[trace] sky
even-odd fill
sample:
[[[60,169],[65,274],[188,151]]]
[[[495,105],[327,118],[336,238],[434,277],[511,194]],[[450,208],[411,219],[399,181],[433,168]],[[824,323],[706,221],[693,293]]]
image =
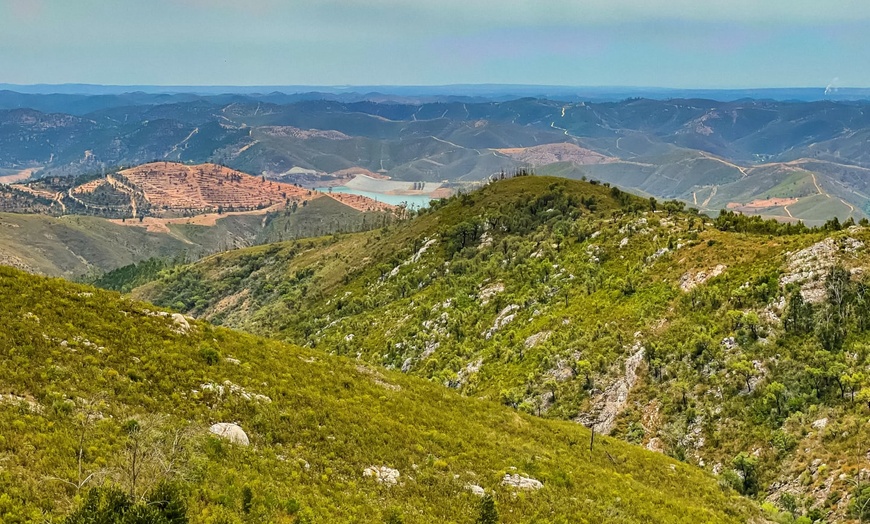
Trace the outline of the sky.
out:
[[[870,0],[183,0],[0,0],[0,84],[81,83],[124,85],[434,85],[494,83],[581,86],[624,86],[694,88],[833,87],[870,87]]]

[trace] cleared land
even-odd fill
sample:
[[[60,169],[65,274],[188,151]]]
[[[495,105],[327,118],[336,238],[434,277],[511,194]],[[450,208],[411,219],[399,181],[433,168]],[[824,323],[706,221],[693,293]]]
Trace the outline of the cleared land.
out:
[[[372,177],[361,174],[356,176],[345,184],[348,188],[359,190],[395,195],[425,195],[433,193],[442,187],[441,183],[424,182],[421,189],[414,189],[415,182],[390,180]]]
[[[262,208],[289,201],[301,202],[316,197],[312,192],[293,185],[266,180],[215,164],[187,165],[169,162],[155,162],[122,171],[118,173],[143,192],[146,199],[153,208],[168,210],[210,210],[220,208],[244,210]]]
[[[619,162],[617,158],[607,156],[571,143],[557,143],[521,148],[510,148],[494,149],[494,151],[518,161],[538,166],[562,162],[569,162],[579,165],[601,164]]]

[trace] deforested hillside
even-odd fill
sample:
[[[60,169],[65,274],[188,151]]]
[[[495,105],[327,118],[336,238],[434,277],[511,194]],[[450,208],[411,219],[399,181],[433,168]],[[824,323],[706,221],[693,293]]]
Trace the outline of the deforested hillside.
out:
[[[232,331],[132,301],[113,293],[0,267],[0,357],[0,521],[7,523],[40,522],[93,522],[96,518],[118,519],[121,511],[137,522],[231,523],[252,522],[666,522],[746,522],[758,519],[751,504],[698,468],[599,434],[591,443],[589,431],[576,423],[539,419],[487,400],[464,397],[440,385],[366,363]]]
[[[868,449],[870,309],[867,247],[870,231],[859,225],[832,220],[816,229],[725,212],[714,219],[685,210],[683,202],[639,198],[603,184],[532,175],[495,182],[476,192],[448,199],[410,221],[366,233],[284,243],[219,254],[175,270],[136,290],[136,295],[199,317],[336,354],[358,358],[544,418],[569,420],[698,466],[718,475],[720,482],[767,503],[768,516],[781,521],[802,516],[814,521],[841,522],[860,515],[870,477]]]

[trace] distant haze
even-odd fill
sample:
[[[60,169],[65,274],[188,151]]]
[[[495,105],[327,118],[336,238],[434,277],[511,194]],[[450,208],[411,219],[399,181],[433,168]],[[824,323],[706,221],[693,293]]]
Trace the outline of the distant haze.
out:
[[[388,85],[507,84],[656,86],[685,88],[816,87],[834,92],[842,86],[870,87],[870,3],[863,0],[704,0],[441,0],[433,3],[414,0],[244,0],[0,0],[0,84],[81,83],[127,85]]]

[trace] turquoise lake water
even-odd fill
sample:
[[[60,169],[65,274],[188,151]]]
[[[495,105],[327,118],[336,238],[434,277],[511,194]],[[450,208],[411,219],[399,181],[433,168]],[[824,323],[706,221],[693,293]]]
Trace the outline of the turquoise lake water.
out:
[[[367,197],[391,205],[405,205],[410,209],[420,209],[424,207],[428,207],[429,203],[432,198],[428,196],[417,196],[395,195],[359,190],[342,186],[335,186],[330,189],[335,193],[345,193],[354,194]],[[330,188],[315,188],[316,190],[328,193]]]

